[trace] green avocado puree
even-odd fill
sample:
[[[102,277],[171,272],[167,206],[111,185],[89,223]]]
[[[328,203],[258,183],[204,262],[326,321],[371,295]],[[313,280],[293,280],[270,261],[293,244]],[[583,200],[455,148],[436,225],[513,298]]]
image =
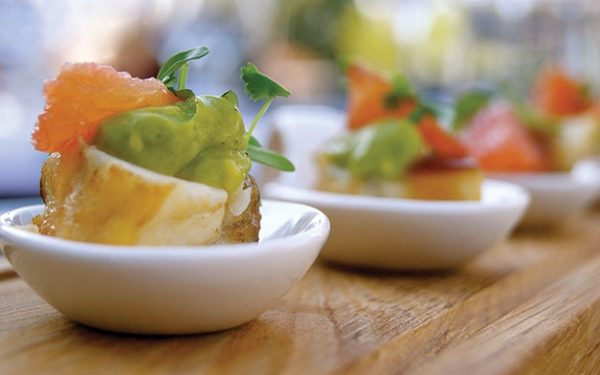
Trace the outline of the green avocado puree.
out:
[[[324,154],[327,161],[332,164],[345,169],[354,177],[363,178],[370,178],[397,179],[403,175],[412,163],[423,156],[425,147],[415,124],[407,120],[399,120],[392,119],[380,121],[356,131],[341,136],[334,139],[326,145]]]
[[[208,96],[193,97],[173,105],[144,108],[126,111],[109,118],[102,123],[96,144],[99,149],[113,156],[159,173],[209,185],[233,193],[241,186],[252,164],[245,150],[245,127],[234,96],[227,95],[222,97]]]

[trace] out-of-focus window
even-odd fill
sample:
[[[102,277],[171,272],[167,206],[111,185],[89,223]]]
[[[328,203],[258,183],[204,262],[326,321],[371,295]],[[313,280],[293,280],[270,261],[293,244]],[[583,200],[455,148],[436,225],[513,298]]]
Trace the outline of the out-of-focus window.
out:
[[[592,0],[301,0],[288,1],[268,0],[113,0],[91,1],[69,0],[2,0],[0,4],[0,162],[0,196],[35,193],[42,154],[34,152],[29,142],[29,135],[43,106],[42,81],[55,75],[65,61],[91,61],[111,64],[136,76],[147,77],[155,74],[161,61],[176,51],[202,45],[212,49],[209,57],[191,65],[188,84],[200,93],[219,94],[229,89],[241,90],[238,68],[247,60],[253,60],[266,72],[290,88],[293,94],[286,102],[324,103],[340,107],[344,105],[343,67],[348,61],[361,60],[381,69],[402,71],[424,92],[445,101],[464,88],[506,83],[524,91],[540,66],[558,62],[574,74],[584,77],[597,90],[600,82],[600,2]],[[241,111],[247,119],[257,107],[241,95]],[[268,129],[259,127],[259,136]]]

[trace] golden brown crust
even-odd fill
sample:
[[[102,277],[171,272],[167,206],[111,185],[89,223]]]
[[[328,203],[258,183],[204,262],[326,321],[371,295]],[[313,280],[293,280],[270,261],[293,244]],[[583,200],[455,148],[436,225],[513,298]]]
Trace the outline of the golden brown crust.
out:
[[[58,201],[62,198],[57,196],[60,189],[57,185],[62,182],[59,178],[59,170],[61,162],[60,154],[50,154],[48,158],[43,164],[41,172],[40,185],[40,194],[42,199],[46,206],[45,211],[33,218],[32,223],[38,226],[40,233],[50,235],[54,235],[55,231],[55,223],[57,211],[57,206],[63,203]]]
[[[395,180],[388,180],[375,178],[363,179],[353,177],[347,170],[333,166],[322,160],[320,164],[320,173],[317,185],[318,190],[337,193],[375,196],[397,198],[427,200],[479,200],[480,198],[483,175],[471,159],[457,159],[453,160],[426,160],[410,169],[404,176]]]
[[[227,211],[224,218],[221,239],[222,242],[229,243],[239,243],[256,242],[259,238],[260,223],[261,219],[260,208],[260,194],[255,179],[249,174],[244,183],[244,189],[251,188],[251,196],[249,204],[245,211],[238,216],[234,216]]]

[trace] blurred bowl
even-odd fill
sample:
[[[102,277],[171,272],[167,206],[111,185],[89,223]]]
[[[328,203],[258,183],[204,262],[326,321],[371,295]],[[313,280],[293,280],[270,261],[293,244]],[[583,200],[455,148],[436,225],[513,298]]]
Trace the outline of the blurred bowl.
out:
[[[323,143],[335,135],[345,131],[345,117],[341,111],[325,106],[281,106],[273,115],[274,136],[271,144],[285,153],[297,166],[297,173],[277,175],[262,191],[267,197],[309,204],[320,209],[330,218],[332,225],[331,235],[321,254],[324,258],[338,262],[358,266],[394,269],[438,269],[454,267],[463,264],[508,235],[527,207],[529,199],[525,190],[511,184],[487,180],[483,186],[482,200],[478,201],[427,201],[329,193],[313,189],[317,178],[317,170],[314,155]]]
[[[424,201],[329,193],[295,186],[275,183],[267,184],[263,190],[266,196],[311,205],[321,210],[330,218],[332,225],[331,234],[321,253],[323,258],[336,262],[356,266],[400,270],[445,269],[460,266],[505,238],[511,231],[526,209],[529,199],[526,191],[512,184],[487,180],[483,184],[481,201]]]
[[[600,200],[600,156],[595,156],[586,158],[578,162],[573,169],[572,174],[576,179],[580,181],[584,181],[588,183],[596,186],[596,192],[592,200]]]
[[[546,226],[556,224],[569,217],[583,210],[592,202],[598,191],[598,184],[577,176],[573,173],[560,173],[497,173],[489,174],[489,177],[519,185],[529,192],[531,199],[530,205],[523,218],[521,225],[526,226]]]

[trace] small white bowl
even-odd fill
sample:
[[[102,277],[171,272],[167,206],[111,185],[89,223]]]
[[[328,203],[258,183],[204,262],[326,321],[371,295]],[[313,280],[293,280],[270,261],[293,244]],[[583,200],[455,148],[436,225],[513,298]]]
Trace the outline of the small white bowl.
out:
[[[516,186],[500,182],[486,181],[483,187],[483,200],[472,202],[425,201],[327,193],[313,189],[317,176],[314,155],[322,144],[335,135],[345,131],[345,117],[342,111],[322,106],[282,106],[271,116],[274,130],[273,144],[282,150],[297,166],[296,173],[279,175],[263,189],[265,195],[272,198],[304,203],[317,207],[327,214],[332,223],[331,235],[321,254],[325,259],[357,266],[392,269],[415,270],[450,268],[464,264],[478,254],[506,237],[524,212],[529,200],[527,192]]]
[[[527,226],[545,226],[555,224],[570,216],[579,212],[590,204],[598,192],[598,188],[596,184],[582,176],[578,176],[574,173],[496,173],[488,175],[492,178],[516,184],[524,188],[530,193],[531,202],[520,225]]]
[[[238,326],[255,318],[272,305],[298,281],[313,263],[329,232],[328,218],[316,209],[302,205],[264,200],[261,209],[262,219],[259,243],[197,247],[141,246],[112,246],[70,241],[28,232],[15,226],[30,224],[31,218],[42,210],[43,206],[29,206],[0,215],[0,246],[19,275],[46,301],[69,318],[87,325],[112,331],[147,334],[183,334],[216,331]]]
[[[422,201],[329,193],[274,183],[269,184],[262,190],[271,198],[300,202],[319,208],[330,218],[332,225],[331,234],[321,253],[322,258],[355,266],[402,270],[446,269],[464,264],[508,235],[525,210],[529,201],[527,192],[515,185],[489,180],[484,183],[481,201]]]
[[[578,162],[575,166],[572,173],[575,178],[580,181],[584,181],[595,186],[596,190],[593,200],[600,200],[600,156],[593,156],[584,159]]]
[[[528,190],[531,200],[529,207],[520,223],[527,226],[544,226],[558,223],[565,218],[580,211],[590,204],[595,197],[600,197],[600,158],[578,163],[572,173],[549,173],[521,174],[515,173],[489,174],[488,177],[516,184]],[[273,181],[290,186],[311,188],[317,179],[314,157],[315,152],[330,138],[345,131],[345,116],[343,112],[334,108],[319,106],[292,105],[279,107],[272,116],[273,126],[275,130],[274,137],[281,149],[298,166],[296,174],[281,174]]]

